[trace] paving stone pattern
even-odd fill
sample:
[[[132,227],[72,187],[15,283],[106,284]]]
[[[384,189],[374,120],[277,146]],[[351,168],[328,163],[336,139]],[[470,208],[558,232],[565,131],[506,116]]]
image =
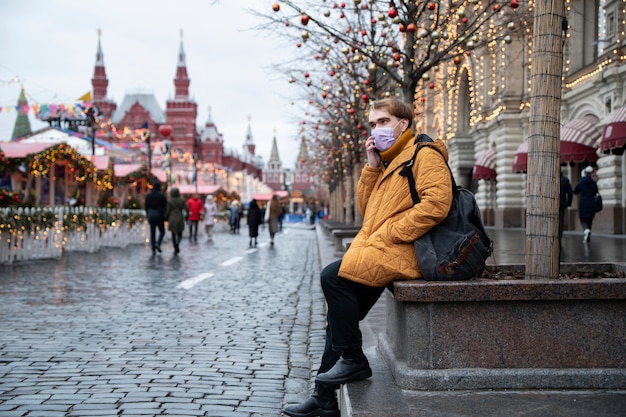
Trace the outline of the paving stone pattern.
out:
[[[267,230],[262,230],[258,248],[249,250],[245,226],[239,235],[216,233],[213,243],[183,241],[180,255],[174,258],[171,245],[165,242],[162,255],[151,256],[147,245],[135,245],[122,249],[104,249],[96,253],[68,253],[58,260],[45,260],[0,267],[0,416],[192,416],[237,417],[278,416],[285,402],[297,402],[309,393],[312,372],[323,348],[324,305],[319,283],[319,259],[315,231],[302,225],[291,225],[278,235],[274,247],[268,245]],[[186,289],[176,285],[194,277],[199,281]]]

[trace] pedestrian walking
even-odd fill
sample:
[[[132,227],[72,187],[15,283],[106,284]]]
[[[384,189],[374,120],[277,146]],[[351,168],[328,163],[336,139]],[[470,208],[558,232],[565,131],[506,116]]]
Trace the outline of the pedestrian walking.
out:
[[[209,194],[206,198],[204,205],[204,226],[207,237],[207,241],[212,241],[213,230],[215,222],[215,217],[217,213],[217,206],[214,197]]]
[[[268,223],[268,228],[270,236],[270,245],[274,246],[274,239],[276,234],[279,230],[279,219],[282,214],[282,210],[277,195],[273,195],[271,199],[268,203],[268,206],[265,213],[265,222]]]
[[[596,197],[598,194],[598,188],[594,176],[594,168],[588,165],[582,172],[582,177],[574,188],[573,193],[580,196],[578,205],[579,209],[579,218],[583,231],[583,242],[587,243],[590,242],[592,225],[596,210]]]
[[[559,213],[559,238],[562,238],[564,229],[564,225],[567,208],[571,206],[573,198],[573,192],[569,178],[563,174],[562,170],[560,176],[560,190]]]
[[[165,229],[164,225],[167,206],[167,199],[165,195],[161,190],[161,185],[159,181],[155,181],[152,185],[152,189],[146,196],[144,206],[150,229],[150,243],[153,256],[157,252],[161,253],[161,245],[163,241],[165,233]],[[158,238],[156,236],[157,228],[159,233]]]
[[[234,234],[239,232],[240,226],[240,221],[239,204],[237,200],[232,200],[229,209],[229,218],[230,232]]]
[[[188,210],[189,232],[189,239],[197,242],[198,224],[204,211],[204,205],[200,198],[194,193],[187,201]]]
[[[174,249],[174,255],[178,255],[180,251],[180,241],[181,243],[185,222],[185,218],[188,212],[187,202],[180,196],[180,192],[178,188],[172,188],[170,192],[170,198],[167,206],[166,217],[168,224],[168,229],[171,232]]]
[[[257,242],[259,226],[263,221],[261,210],[256,199],[252,199],[249,205],[247,217],[247,221],[249,232],[249,246],[257,246]]]
[[[357,207],[364,217],[362,227],[341,259],[326,266],[321,273],[321,284],[328,307],[325,345],[312,396],[300,404],[284,407],[284,414],[294,417],[311,417],[315,416],[338,417],[339,413],[335,390],[342,384],[370,377],[372,372],[362,348],[362,336],[359,325],[390,282],[396,279],[416,279],[422,276],[416,259],[413,242],[446,217],[452,203],[452,184],[450,171],[446,164],[447,150],[443,140],[417,143],[410,128],[414,117],[414,107],[395,99],[385,99],[370,103],[368,117],[371,135],[364,143],[368,161],[363,168],[357,187]],[[408,189],[407,178],[398,174],[414,154],[417,145],[425,147],[417,155],[412,168],[421,201],[414,205]]]

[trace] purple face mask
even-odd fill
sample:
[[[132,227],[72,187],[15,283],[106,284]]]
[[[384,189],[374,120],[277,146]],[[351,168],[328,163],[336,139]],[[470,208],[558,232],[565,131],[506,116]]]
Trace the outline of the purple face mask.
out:
[[[379,151],[383,152],[389,149],[395,143],[396,139],[394,135],[394,131],[400,122],[393,128],[388,128],[384,127],[376,128],[371,133],[374,140],[375,147]]]

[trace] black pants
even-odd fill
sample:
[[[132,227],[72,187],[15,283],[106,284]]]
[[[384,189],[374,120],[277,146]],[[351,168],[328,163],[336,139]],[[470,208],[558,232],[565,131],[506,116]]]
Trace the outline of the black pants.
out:
[[[171,232],[172,236],[172,240],[175,251],[176,252],[180,251],[179,250],[179,246],[182,239],[183,233],[181,232],[172,232],[174,231]]]
[[[380,297],[386,287],[371,287],[348,280],[337,275],[341,264],[341,259],[326,266],[321,273],[321,284],[328,306],[325,348],[318,373],[327,372],[339,360],[343,351],[362,348],[362,335],[358,323],[365,318],[367,314]]]
[[[192,239],[197,240],[198,222],[198,221],[191,220],[189,221],[190,231],[189,238]]]
[[[160,246],[164,238],[165,230],[163,221],[162,223],[149,223],[150,229],[150,238],[151,248],[153,252],[156,246]],[[156,230],[158,228],[159,232],[158,241],[156,238]]]
[[[591,230],[594,217],[593,216],[591,217],[584,217],[586,218],[580,217],[580,220],[581,226],[584,232],[585,229],[589,229]]]

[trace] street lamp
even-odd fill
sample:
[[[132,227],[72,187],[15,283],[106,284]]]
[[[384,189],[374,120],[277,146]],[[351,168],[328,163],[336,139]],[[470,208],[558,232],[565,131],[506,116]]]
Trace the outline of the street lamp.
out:
[[[152,155],[151,154],[151,133],[149,129],[145,128],[146,129],[141,132],[141,135],[142,139],[146,142],[147,146],[147,178],[148,182],[151,182],[151,159]]]
[[[86,124],[89,130],[88,131],[91,138],[92,155],[95,155],[95,128],[97,112],[94,108],[94,106],[90,106],[86,111]]]
[[[198,156],[196,152],[193,153],[194,174],[195,189],[195,193],[198,194]]]
[[[171,157],[171,143],[169,137],[172,132],[172,127],[169,125],[160,125],[159,128],[159,132],[164,138],[163,143],[168,157],[167,174],[168,187],[172,186],[171,185],[172,164]]]

